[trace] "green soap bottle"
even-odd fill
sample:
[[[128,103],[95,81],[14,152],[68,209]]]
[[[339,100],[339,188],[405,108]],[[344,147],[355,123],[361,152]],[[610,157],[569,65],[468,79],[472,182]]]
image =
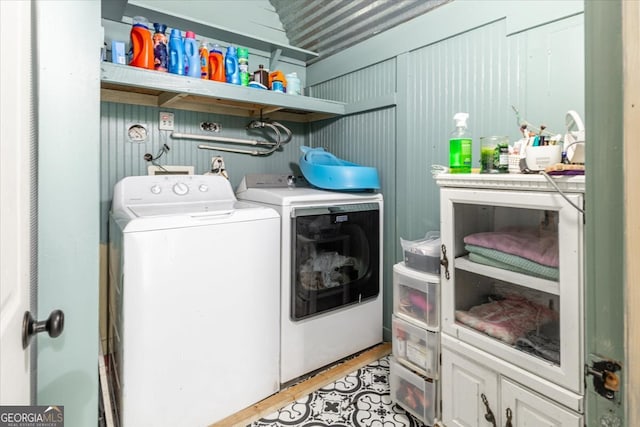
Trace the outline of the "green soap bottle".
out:
[[[450,173],[471,173],[472,157],[472,138],[467,126],[468,113],[458,113],[454,115],[455,129],[452,133],[449,142],[449,163]]]

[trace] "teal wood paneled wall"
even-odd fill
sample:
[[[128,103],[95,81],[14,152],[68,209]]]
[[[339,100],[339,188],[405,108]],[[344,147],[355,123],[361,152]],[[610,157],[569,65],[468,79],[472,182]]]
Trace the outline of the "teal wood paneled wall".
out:
[[[101,173],[101,242],[107,242],[108,214],[111,202],[113,187],[117,181],[127,176],[147,174],[147,168],[150,164],[143,159],[145,152],[156,156],[164,143],[168,144],[170,151],[157,161],[162,165],[185,165],[194,166],[195,173],[201,174],[210,170],[211,157],[222,155],[234,190],[246,173],[287,173],[297,166],[300,151],[299,146],[307,143],[307,125],[299,123],[281,122],[293,131],[293,139],[282,150],[265,157],[198,149],[197,146],[204,143],[221,147],[238,148],[250,147],[222,143],[185,140],[173,140],[168,131],[158,131],[159,111],[169,111],[175,113],[175,132],[192,133],[254,139],[264,139],[265,135],[259,130],[246,131],[245,127],[250,120],[242,117],[202,113],[115,103],[101,102],[101,115],[100,163]],[[147,125],[150,135],[147,141],[142,143],[129,142],[126,129],[133,123],[141,123]],[[221,131],[217,133],[206,133],[199,128],[202,121],[214,122],[221,125]],[[267,137],[273,134],[268,132]]]
[[[394,106],[389,106],[356,113],[334,120],[310,124],[309,144],[315,147],[323,147],[341,158],[377,168],[381,183],[380,191],[384,199],[383,264],[383,292],[385,339],[390,340],[391,336],[390,330],[392,307],[392,267],[396,260],[396,187],[396,167],[395,163],[396,147],[396,112]],[[313,96],[332,99],[353,104],[376,105],[380,99],[384,100],[395,94],[396,69],[395,60],[388,60],[312,87]]]
[[[427,231],[440,229],[439,205],[439,189],[431,175],[431,165],[448,165],[448,138],[454,127],[453,117],[456,112],[469,112],[469,128],[474,138],[473,147],[473,167],[479,166],[479,135],[507,134],[509,125],[508,90],[506,74],[508,74],[506,41],[504,19],[431,45],[402,55],[398,103],[403,104],[404,114],[399,115],[399,134],[397,176],[398,222],[397,227],[400,238],[416,239],[424,235]]]
[[[358,70],[330,80],[315,85],[310,88],[310,94],[315,97],[325,99],[330,99],[351,104],[356,104],[377,99],[382,98],[395,94],[396,88],[396,66],[395,59],[392,59],[366,66]]]

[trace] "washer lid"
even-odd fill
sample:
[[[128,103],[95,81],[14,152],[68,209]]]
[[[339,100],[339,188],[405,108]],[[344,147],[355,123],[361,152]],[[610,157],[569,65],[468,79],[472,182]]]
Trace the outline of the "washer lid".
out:
[[[363,203],[382,200],[382,195],[378,193],[362,192],[348,192],[330,191],[311,188],[305,188],[290,187],[286,188],[249,188],[241,192],[237,193],[237,197],[242,200],[246,200],[278,206],[287,206],[302,203],[331,203],[331,204],[360,202]]]
[[[116,211],[111,213],[111,218],[120,229],[126,233],[184,228],[185,227],[199,227],[214,226],[237,222],[246,222],[268,220],[279,221],[279,215],[275,210],[267,206],[243,202],[235,202],[231,204],[210,202],[201,202],[201,203],[166,205],[142,205],[130,206],[123,210]]]

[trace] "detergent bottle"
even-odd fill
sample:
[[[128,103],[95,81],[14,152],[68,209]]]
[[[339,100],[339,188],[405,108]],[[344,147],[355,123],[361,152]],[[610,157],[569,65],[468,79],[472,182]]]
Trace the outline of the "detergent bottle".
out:
[[[200,55],[199,51],[198,44],[195,38],[195,33],[192,31],[187,31],[185,35],[184,43],[185,55],[185,75],[192,77],[201,77],[200,59]]]
[[[209,54],[208,45],[203,39],[199,47],[200,69],[200,77],[203,79],[209,79],[209,67],[208,63],[209,59]]]
[[[184,46],[180,30],[175,28],[171,30],[169,41],[169,72],[175,74],[180,75],[184,75],[184,63],[185,59]]]
[[[467,126],[468,113],[458,113],[454,115],[455,129],[451,134],[449,141],[449,163],[450,173],[470,173],[472,162],[472,138]]]
[[[285,75],[288,84],[287,89],[287,93],[293,95],[301,95],[301,82],[295,71]]]
[[[155,32],[152,39],[153,40],[154,62],[154,69],[158,71],[168,72],[168,61],[167,38],[165,33],[167,26],[164,24],[154,23]]]
[[[226,53],[225,60],[225,68],[226,82],[237,85],[241,84],[238,64],[237,49],[233,46],[229,46]]]
[[[221,82],[226,82],[225,73],[225,69],[223,56],[219,44],[214,44],[211,48],[209,52],[208,67],[209,65],[209,79]]]
[[[149,28],[149,22],[146,18],[139,16],[133,17],[133,23],[130,35],[132,55],[130,65],[142,68],[154,69],[154,54],[152,37]]]
[[[249,67],[249,55],[248,48],[244,47],[238,47],[237,51],[238,59],[238,65],[240,76],[241,85],[248,86],[250,78]]]
[[[287,81],[284,75],[281,70],[277,70],[269,73],[270,89],[275,92],[286,93]]]

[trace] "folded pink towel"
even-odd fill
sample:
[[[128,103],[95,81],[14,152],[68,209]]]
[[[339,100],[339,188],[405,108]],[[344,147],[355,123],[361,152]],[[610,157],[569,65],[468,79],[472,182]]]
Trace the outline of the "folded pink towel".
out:
[[[547,232],[540,233],[537,229],[528,228],[524,229],[477,233],[469,235],[464,238],[465,243],[486,248],[493,249],[525,258],[540,264],[551,267],[559,268],[559,255],[557,233]]]

